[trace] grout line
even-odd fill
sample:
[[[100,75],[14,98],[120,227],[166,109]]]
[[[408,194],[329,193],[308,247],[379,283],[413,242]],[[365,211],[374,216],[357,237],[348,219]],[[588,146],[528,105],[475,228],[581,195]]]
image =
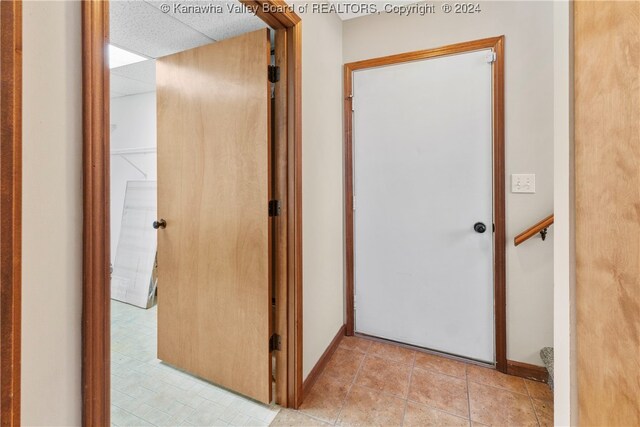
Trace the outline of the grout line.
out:
[[[523,393],[511,390],[507,388],[502,387],[490,384],[476,380],[468,380],[468,381],[484,386],[489,387],[503,391],[505,391],[516,394],[522,396],[529,396],[528,391],[525,393]]]
[[[143,1],[149,6],[153,8],[158,12],[163,14],[171,18],[176,22],[182,26],[186,27],[190,30],[198,33],[204,37],[210,40],[210,43],[213,43],[219,41],[204,33],[179,19],[171,13],[166,13],[162,12],[159,8],[154,7],[148,0]],[[150,11],[149,14],[153,14]]]
[[[411,403],[430,408],[435,410],[439,412],[442,412],[455,417],[469,421],[471,421],[471,420],[463,415],[458,414],[445,409],[440,408],[426,403],[410,399],[408,399],[408,403]]]
[[[354,336],[368,341],[391,345],[420,353],[431,355],[445,359],[466,364],[494,370],[495,368],[493,364],[472,359],[465,358],[465,357],[452,354],[410,344],[370,335],[363,334],[356,332]]]
[[[405,408],[405,412],[403,415],[403,423],[404,421],[404,415],[406,415],[406,408],[409,402],[428,407],[471,422],[470,415],[470,403],[468,399],[468,412],[469,416],[466,418],[462,415],[445,410],[441,408],[430,405],[423,402],[416,401],[409,399],[409,392],[414,370],[417,369],[423,371],[442,375],[459,380],[466,380],[467,376],[466,372],[468,366],[476,365],[467,362],[455,360],[457,362],[464,364],[465,370],[465,378],[455,376],[431,369],[426,369],[416,366],[416,362],[419,351],[408,348],[408,350],[412,350],[413,356],[411,365],[412,367],[410,375],[409,386],[407,393]],[[369,356],[396,363],[401,363],[396,360],[390,359],[367,351],[365,358]],[[398,397],[389,393],[364,386],[361,386],[368,389],[377,391],[390,397],[398,398]],[[395,347],[406,348],[395,343],[380,341],[381,342]],[[434,356],[449,360],[453,360],[435,353]],[[468,395],[468,381],[467,383],[467,397]],[[369,340],[375,342],[376,340]]]
[[[335,420],[333,424],[333,425],[337,425],[338,420],[339,420],[348,398],[359,374],[365,362],[366,358],[368,354],[368,349],[366,354],[365,352],[364,354],[356,372],[356,373],[353,378],[352,382],[345,396],[344,400]]]
[[[466,387],[467,391],[468,411],[468,416],[469,424],[471,425],[472,420],[471,419],[471,411],[470,394],[469,379],[467,369],[467,367],[465,367],[465,371]]]
[[[121,337],[111,341],[122,346],[121,350],[112,349],[112,353],[117,357],[121,356],[126,359],[120,366],[113,364],[111,374],[117,377],[116,373],[125,373],[127,377],[132,374],[138,374],[153,382],[154,388],[140,382],[121,388],[115,388],[112,382],[111,391],[117,391],[126,399],[126,403],[136,404],[130,409],[126,409],[112,402],[109,410],[116,408],[126,414],[142,422],[153,424],[147,417],[151,412],[177,418],[155,403],[151,403],[147,400],[165,392],[170,392],[171,404],[181,404],[189,414],[183,420],[199,412],[201,403],[208,402],[218,405],[226,406],[219,401],[201,395],[204,390],[228,393],[252,407],[256,406],[265,407],[260,404],[189,373],[163,363],[156,358],[146,361],[138,359],[145,342],[140,341],[139,333],[129,331],[132,327],[139,328],[140,326],[149,327],[148,323],[153,326],[156,320],[154,311],[154,317],[146,320],[144,316],[119,316],[118,327],[121,331]],[[186,395],[193,392],[202,400],[199,404],[193,405],[193,400]],[[265,419],[251,415],[242,408],[237,413],[264,421]],[[137,410],[144,404],[150,407],[149,412],[142,413]],[[157,338],[150,334],[142,339],[155,343]],[[125,368],[121,365],[135,361],[135,365]],[[147,368],[153,369],[153,373],[138,371]],[[132,392],[142,391],[142,395],[134,396]],[[155,370],[164,365],[167,369]],[[197,389],[201,385],[202,389]]]
[[[386,362],[392,362],[395,364],[414,367],[415,362],[415,354],[412,360],[412,361],[408,363],[400,361],[399,360],[386,357],[373,353],[371,354],[366,353],[365,356],[369,356],[373,358],[379,359]]]
[[[529,398],[530,404],[537,422],[538,426],[540,426],[541,425],[539,417],[537,413],[536,406],[534,405],[533,398],[530,393],[529,388],[526,382],[527,381],[524,381],[526,392],[527,390],[527,395]]]
[[[388,397],[394,399],[407,400],[407,396],[401,396],[389,392],[384,390],[380,390],[376,388],[361,384],[357,384],[358,387],[365,388],[369,390],[377,392],[377,393]],[[413,365],[403,364],[403,366],[409,367],[409,377],[410,379]],[[372,357],[380,359],[386,362],[391,362],[391,360],[377,357],[378,356],[368,355]],[[365,356],[366,360],[367,355],[363,353],[360,353]],[[408,395],[408,389],[407,392]],[[357,379],[357,374],[356,377]],[[355,386],[355,381],[354,384]]]
[[[404,426],[406,416],[406,412],[409,400],[409,396],[413,374],[415,368],[416,358],[417,353],[414,353],[412,366],[410,371],[409,378],[407,386],[405,403],[404,408],[401,424],[401,426]]]
[[[366,385],[359,384],[356,386],[369,390],[377,392],[377,393],[393,399],[406,400],[407,400],[407,397],[402,397],[392,393],[374,388]]]
[[[441,375],[442,375],[456,379],[462,380],[466,378],[466,365],[465,368],[465,373],[464,377],[460,376],[457,376],[442,372],[437,370],[433,368],[426,368],[418,366],[416,366],[416,369],[418,369],[422,371],[434,373]]]
[[[368,353],[373,343],[372,341],[367,340],[368,342],[368,344],[365,351],[365,354],[369,354]]]
[[[532,408],[534,415],[536,419],[537,425],[540,427],[541,425],[537,411],[532,399],[531,396],[529,396],[530,404]]]
[[[289,410],[300,413],[301,414],[323,423],[324,424],[335,425],[333,424],[332,424],[326,419],[321,418],[317,416],[310,414],[304,411],[299,409],[295,410],[293,409],[289,409]]]
[[[540,423],[538,415],[535,406],[533,402],[533,398],[530,393],[527,385],[526,381],[522,380],[525,386],[526,394],[521,393],[517,392],[504,388],[481,382],[477,381],[471,381],[467,374],[467,384],[469,404],[469,420],[472,421],[470,414],[471,407],[470,402],[470,395],[469,384],[470,382],[495,389],[515,394],[520,396],[524,396],[528,397],[529,401],[535,417],[538,426],[540,427]]]
[[[113,408],[114,406],[118,408],[120,410],[139,420],[146,422],[153,425],[153,423],[151,423],[142,417],[135,414],[134,413],[119,406],[114,404],[111,404],[110,407],[110,412],[113,412]]]

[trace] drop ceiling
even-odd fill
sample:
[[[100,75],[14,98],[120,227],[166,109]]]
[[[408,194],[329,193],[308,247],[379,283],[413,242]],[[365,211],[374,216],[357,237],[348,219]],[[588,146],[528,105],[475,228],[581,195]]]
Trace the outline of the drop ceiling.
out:
[[[118,0],[110,2],[110,44],[148,58],[149,60],[111,69],[111,98],[155,91],[155,59],[161,57],[228,38],[248,32],[267,27],[261,19],[249,12],[243,13],[229,12],[229,7],[240,7],[238,0],[218,1],[214,2],[208,1],[126,1]],[[200,6],[203,13],[181,13],[180,6]],[[221,13],[215,13],[211,7],[212,3],[223,6]],[[164,14],[165,7],[169,11]]]
[[[261,19],[249,12],[244,13],[230,12],[230,8],[242,8],[239,0],[196,0],[174,1],[140,0],[111,0],[110,5],[110,44],[150,59],[143,62],[111,69],[111,98],[155,91],[155,59],[160,57],[228,38],[251,31],[268,27]],[[327,2],[334,5],[352,6],[338,9],[338,16],[343,20],[351,19],[370,14],[370,9],[363,8],[359,13],[357,6],[359,2],[365,5],[375,5],[379,11],[383,11],[385,3],[402,4],[413,4],[416,0],[313,0]],[[181,7],[200,7],[201,13],[181,13]],[[213,13],[212,5],[222,5],[221,13]],[[296,0],[289,0],[289,3],[300,3]]]

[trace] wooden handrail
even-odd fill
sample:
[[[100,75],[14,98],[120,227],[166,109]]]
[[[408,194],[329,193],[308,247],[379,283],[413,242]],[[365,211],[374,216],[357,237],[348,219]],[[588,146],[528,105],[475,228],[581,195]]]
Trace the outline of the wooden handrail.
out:
[[[518,235],[514,239],[515,247],[539,233],[541,233],[543,240],[546,236],[546,229],[554,223],[554,216],[552,213],[551,215],[524,231]]]

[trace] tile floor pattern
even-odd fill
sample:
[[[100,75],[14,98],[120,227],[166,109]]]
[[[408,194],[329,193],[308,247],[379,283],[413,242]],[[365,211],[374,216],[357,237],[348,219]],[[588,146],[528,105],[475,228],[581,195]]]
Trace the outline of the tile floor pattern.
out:
[[[157,307],[146,310],[112,300],[111,321],[111,398],[112,402],[111,415],[112,425],[120,426],[268,426],[278,413],[279,407],[263,405],[230,392],[187,374],[162,363],[156,357],[156,341]]]
[[[288,426],[338,425],[343,426],[481,426],[485,425],[508,426],[553,426],[553,394],[546,384],[506,375],[493,370],[407,349],[399,346],[353,337],[345,337],[303,403],[299,411],[282,410],[271,425]]]
[[[547,385],[502,374],[496,371],[380,342],[354,337],[344,338],[299,410],[281,410],[276,406],[266,406],[242,397],[166,365],[156,359],[156,308],[144,310],[112,300],[111,344],[112,348],[112,423],[116,426],[318,426],[326,425],[355,426],[553,426],[553,394]]]

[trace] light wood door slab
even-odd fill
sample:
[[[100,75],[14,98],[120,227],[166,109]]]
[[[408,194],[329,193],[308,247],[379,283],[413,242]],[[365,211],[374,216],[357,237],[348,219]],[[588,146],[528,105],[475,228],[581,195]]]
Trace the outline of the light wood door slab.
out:
[[[574,5],[575,148],[576,326],[578,401],[578,423],[584,426],[640,426],[640,73],[640,3],[636,1],[576,1]]]
[[[158,155],[158,216],[166,220],[166,228],[158,231],[158,357],[169,364],[262,402],[271,401],[271,363],[268,346],[271,305],[268,202],[269,198],[270,98],[267,70],[271,55],[267,29],[157,59]]]

